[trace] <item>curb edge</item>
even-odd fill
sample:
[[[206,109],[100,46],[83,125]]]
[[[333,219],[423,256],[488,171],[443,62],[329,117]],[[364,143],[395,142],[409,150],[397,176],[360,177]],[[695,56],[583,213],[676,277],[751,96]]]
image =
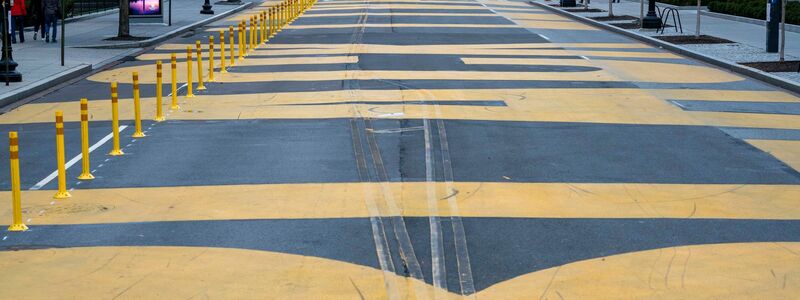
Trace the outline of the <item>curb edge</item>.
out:
[[[800,94],[800,84],[796,83],[762,71],[725,60],[709,56],[680,46],[665,42],[646,36],[637,34],[633,32],[567,12],[535,1],[529,0],[529,4],[536,6],[597,28],[613,32],[672,52],[713,65],[738,74],[790,91],[796,94]]]

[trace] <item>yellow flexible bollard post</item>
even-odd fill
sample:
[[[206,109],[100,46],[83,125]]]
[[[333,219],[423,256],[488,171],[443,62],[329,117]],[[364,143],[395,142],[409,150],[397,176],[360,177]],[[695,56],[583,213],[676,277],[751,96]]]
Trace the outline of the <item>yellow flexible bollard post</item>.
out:
[[[212,35],[213,36],[209,36],[209,73],[208,82],[214,82],[214,60],[215,56],[214,45],[214,36]]]
[[[140,97],[138,77],[138,72],[132,72],[133,82],[133,91],[134,113],[134,120],[135,130],[131,137],[135,138],[141,138],[146,136],[142,131],[141,120]]]
[[[64,133],[63,114],[60,110],[55,112],[55,117],[56,123],[55,122],[56,135],[56,149],[57,161],[58,189],[53,198],[58,199],[65,199],[71,197],[70,193],[66,189],[66,182],[64,138]]]
[[[220,60],[221,64],[220,71],[221,74],[227,73],[225,62],[227,58],[226,59],[225,42],[225,34],[223,30],[221,30],[220,32],[219,30],[220,46]]]
[[[244,20],[241,26],[242,30],[241,29],[243,36],[242,34],[243,54],[245,56],[247,56],[247,53],[249,50],[248,33],[247,26],[245,21]]]
[[[277,9],[277,29],[276,29],[278,33],[282,31],[282,29],[284,22],[284,6],[283,2],[282,2],[278,4]]]
[[[192,66],[193,63],[192,58],[192,51],[191,46],[187,46],[186,48],[187,56],[186,54],[187,76],[187,91],[186,98],[194,98],[193,89]]]
[[[177,67],[176,54],[172,52],[171,57],[171,104],[170,109],[175,110],[180,109],[177,101]]]
[[[202,48],[201,43],[198,39],[196,42],[197,61],[198,85],[197,90],[205,90],[206,88],[204,85],[203,73],[202,58]]]
[[[262,39],[262,43],[266,43],[267,36],[266,32],[267,22],[266,10],[261,12],[261,20],[262,29],[261,27]]]
[[[18,140],[18,133],[12,130],[9,134],[9,150],[11,183],[12,207],[12,222],[7,231],[25,231],[29,228],[22,222],[21,195],[19,167]]]
[[[153,121],[160,122],[165,120],[163,114],[163,80],[162,63],[160,59],[156,63],[157,74],[156,79],[156,114]]]
[[[229,32],[228,30],[229,35],[230,65],[230,66],[234,66],[235,65],[235,61],[234,42],[234,33],[233,26],[229,26]]]
[[[256,36],[254,31],[253,33],[253,26],[254,22],[252,16],[250,16],[250,23],[247,27],[247,31],[249,34],[247,37],[247,42],[251,44],[247,45],[250,47],[246,49],[249,51],[253,51],[253,49],[256,43],[252,41]]]
[[[88,126],[88,101],[85,97],[80,100],[81,116],[81,145],[82,153],[81,151],[82,169],[82,173],[76,179],[83,180],[91,180],[95,178],[90,171],[89,143]]]
[[[248,47],[247,40],[247,34],[246,23],[243,21],[241,25],[241,40],[243,57],[247,56]]]
[[[113,142],[112,149],[108,154],[112,156],[117,156],[125,154],[120,148],[119,123],[118,100],[118,93],[117,82],[111,82],[111,86],[112,122],[112,126]]]
[[[244,51],[243,32],[243,28],[240,22],[238,29],[239,29],[237,38],[238,46],[239,60],[243,60],[244,58]]]
[[[82,158],[81,156],[82,164],[82,173],[76,179],[83,180],[91,180],[95,178],[90,171],[89,143],[88,124],[88,101],[85,97],[80,100],[81,116],[81,140]]]
[[[254,19],[252,15],[249,19],[248,30],[249,34],[248,39],[249,47],[249,51],[252,51],[253,49],[254,41],[253,43],[254,33],[253,29],[254,27]]]
[[[270,7],[269,12],[269,16],[268,14],[269,20],[269,32],[268,39],[274,37],[275,21],[275,9],[274,7]]]
[[[256,45],[260,45],[261,43],[262,34],[261,29],[261,20],[260,15],[259,13],[256,17]]]

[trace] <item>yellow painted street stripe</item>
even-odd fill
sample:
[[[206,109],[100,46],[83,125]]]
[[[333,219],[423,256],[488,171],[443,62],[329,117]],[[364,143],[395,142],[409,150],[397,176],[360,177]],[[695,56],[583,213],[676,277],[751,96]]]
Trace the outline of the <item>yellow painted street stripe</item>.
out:
[[[793,299],[800,294],[800,285],[796,276],[800,271],[800,243],[781,242],[777,243],[749,243],[694,245],[643,251],[586,260],[523,275],[492,286],[478,293],[479,298],[490,299],[529,299],[534,297],[544,299],[729,299]]]
[[[600,31],[597,28],[577,22],[570,20],[561,20],[557,21],[553,20],[516,20],[518,24],[526,27],[538,29],[573,30]]]
[[[405,28],[410,27],[433,28],[518,28],[519,26],[512,24],[451,24],[421,23],[414,23],[410,24],[398,23],[384,24],[368,23],[363,25],[355,24],[332,24],[298,25],[291,25],[286,28],[289,29],[322,29],[359,28],[363,27],[372,28]]]
[[[433,287],[415,279],[383,272],[379,269],[324,258],[254,250],[194,247],[94,247],[51,249],[0,252],[0,269],[6,270],[0,281],[0,296],[4,299],[53,299],[56,294],[57,298],[78,299],[150,299],[157,294],[159,298],[168,299],[216,298],[223,299],[359,299],[391,299],[385,289],[383,277],[388,276],[399,282],[397,299],[430,299],[434,291]],[[416,295],[415,291],[422,291],[429,295]],[[449,297],[457,297],[442,290]]]
[[[464,64],[471,65],[523,65],[528,66],[532,65],[563,66],[580,66],[589,67],[593,66],[591,62],[582,58],[568,59],[553,59],[531,58],[482,58],[464,57],[460,59]]]
[[[534,121],[651,124],[704,125],[676,106],[648,94],[647,90],[633,89],[567,89],[439,90],[365,90],[359,91],[359,97],[367,104],[349,105],[335,105],[353,100],[353,95],[348,91],[310,92],[199,96],[189,101],[180,98],[181,111],[171,111],[170,120],[196,120],[317,118],[347,118],[357,115],[374,118],[406,118],[411,119],[432,118],[511,121]],[[65,110],[65,121],[78,121],[78,103],[71,101],[60,102],[27,104],[0,116],[0,124],[49,122],[54,110]],[[409,101],[474,101],[489,100],[504,101],[507,107],[460,106],[440,105],[440,114],[433,115],[426,105],[402,105],[400,100]],[[92,100],[91,121],[110,119],[109,100]],[[120,102],[120,115],[123,120],[132,119],[133,112],[130,98],[122,98]],[[143,107],[152,107],[155,100],[151,98],[142,98]],[[385,104],[368,104],[374,101],[397,101],[397,105]],[[155,109],[143,110],[143,118],[150,118]],[[334,103],[325,105],[299,106],[291,104],[312,104],[316,103]]]
[[[358,63],[358,56],[337,55],[339,56],[312,57],[314,58],[304,57],[249,57],[246,64],[251,66],[272,65],[285,65],[308,64],[333,64],[354,63]],[[171,53],[151,53],[138,56],[137,60],[150,60],[154,61],[159,60],[169,60]],[[216,59],[219,59],[219,54],[215,54]],[[226,53],[227,58],[229,54]]]
[[[800,170],[800,141],[776,140],[747,140],[747,142],[768,153],[769,153],[782,161],[791,167],[796,170]]]
[[[430,212],[426,196],[426,185],[423,181],[402,183],[346,183],[202,186],[98,189],[74,189],[71,201],[52,204],[52,191],[23,191],[23,217],[30,220],[27,225],[48,224],[75,224],[196,220],[256,219],[368,218],[370,214],[362,198],[368,194],[381,198],[384,192],[390,193],[403,216],[429,216]],[[444,183],[436,183],[437,199],[444,199],[456,193],[460,217],[555,218],[714,218],[737,219],[800,219],[800,206],[796,205],[800,192],[799,185],[621,184],[454,182],[452,189],[447,189]],[[438,201],[440,215],[447,216],[450,210],[448,201]],[[10,209],[6,206],[0,215],[0,220],[11,220]],[[392,215],[385,209],[380,209],[382,215]]]

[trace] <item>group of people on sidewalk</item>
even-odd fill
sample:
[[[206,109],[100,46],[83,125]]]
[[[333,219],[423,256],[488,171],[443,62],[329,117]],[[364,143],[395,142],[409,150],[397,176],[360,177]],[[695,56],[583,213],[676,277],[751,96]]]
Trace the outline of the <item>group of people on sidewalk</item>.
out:
[[[58,14],[60,6],[60,0],[27,0],[31,2],[34,25],[34,30],[33,39],[36,40],[38,32],[44,38],[45,42],[56,42]],[[9,14],[9,31],[12,43],[17,43],[17,38],[16,33],[18,32],[20,44],[25,42],[24,28],[25,26],[25,18],[28,13],[26,9],[26,0],[4,0],[6,5],[11,7]]]

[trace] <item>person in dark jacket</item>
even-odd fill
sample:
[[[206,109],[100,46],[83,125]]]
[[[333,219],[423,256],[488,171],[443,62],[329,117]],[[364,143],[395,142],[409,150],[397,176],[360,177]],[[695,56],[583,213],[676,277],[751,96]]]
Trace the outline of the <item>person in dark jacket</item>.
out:
[[[15,30],[19,32],[20,43],[24,43],[24,18],[27,13],[25,5],[25,0],[14,0],[11,9],[11,15],[12,19],[11,26],[11,33],[12,43],[16,43],[17,41],[15,34]]]
[[[35,16],[34,21],[34,32],[33,39],[36,40],[37,38],[37,33],[41,33],[38,35],[44,38],[45,34],[45,20],[44,9],[42,0],[32,0],[32,12]]]
[[[44,7],[45,21],[45,42],[57,42],[57,25],[60,0],[43,0]],[[52,31],[52,40],[49,38]]]

